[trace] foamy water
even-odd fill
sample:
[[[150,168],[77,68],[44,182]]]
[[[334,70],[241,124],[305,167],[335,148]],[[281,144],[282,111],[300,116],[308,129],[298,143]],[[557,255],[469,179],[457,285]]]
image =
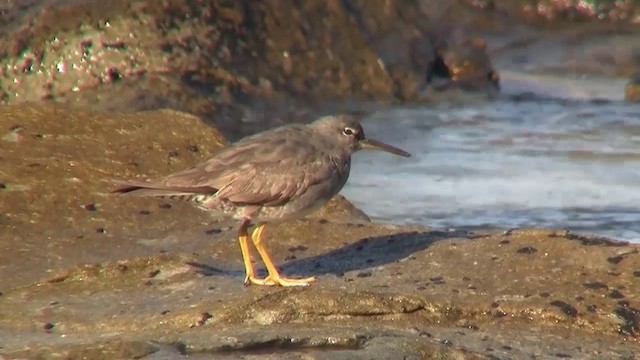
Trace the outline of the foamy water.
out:
[[[351,177],[343,193],[376,219],[398,223],[418,223],[441,228],[495,227],[508,228],[529,226],[562,228],[640,242],[640,106],[619,102],[588,102],[578,95],[579,101],[515,101],[506,99],[468,107],[442,108],[425,107],[408,109],[397,108],[378,113],[367,119],[364,124],[367,135],[403,147],[414,155],[410,160],[376,152],[360,152],[354,158]],[[597,98],[617,99],[620,91],[619,83],[613,82],[609,89],[598,80],[591,89],[582,87],[583,94],[591,91]]]

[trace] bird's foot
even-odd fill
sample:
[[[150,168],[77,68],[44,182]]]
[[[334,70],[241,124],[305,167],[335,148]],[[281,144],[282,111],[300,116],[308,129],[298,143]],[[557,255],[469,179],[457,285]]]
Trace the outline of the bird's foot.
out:
[[[312,281],[313,283],[316,279],[315,277],[311,277],[300,279],[295,279],[287,278],[279,276],[274,276],[270,275],[263,279],[258,279],[254,277],[250,276],[245,278],[245,285],[251,285],[274,286],[283,286],[287,287],[296,286],[309,286]]]

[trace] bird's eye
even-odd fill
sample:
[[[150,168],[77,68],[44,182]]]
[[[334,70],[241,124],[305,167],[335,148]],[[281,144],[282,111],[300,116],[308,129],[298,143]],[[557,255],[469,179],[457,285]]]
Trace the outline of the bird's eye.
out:
[[[355,132],[354,131],[352,128],[347,127],[343,129],[343,135],[349,136],[353,136]]]

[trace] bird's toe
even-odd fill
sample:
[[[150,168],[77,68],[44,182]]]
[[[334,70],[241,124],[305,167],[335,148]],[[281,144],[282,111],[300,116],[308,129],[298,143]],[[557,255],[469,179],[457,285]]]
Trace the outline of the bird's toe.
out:
[[[276,277],[270,275],[263,279],[258,279],[254,277],[247,277],[245,280],[245,285],[251,285],[272,286],[277,285],[286,287],[299,286],[309,286],[311,282],[317,281],[315,277],[311,277],[300,279],[296,279],[281,277],[280,276]]]

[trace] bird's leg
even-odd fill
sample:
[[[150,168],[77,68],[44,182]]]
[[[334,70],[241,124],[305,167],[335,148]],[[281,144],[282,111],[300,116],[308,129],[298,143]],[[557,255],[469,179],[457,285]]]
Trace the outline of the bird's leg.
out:
[[[262,236],[265,225],[264,223],[258,225],[252,234],[252,240],[268,271],[268,276],[264,279],[249,278],[249,280],[252,284],[261,285],[299,286],[308,286],[310,282],[316,281],[314,277],[312,277],[301,279],[291,279],[280,276],[280,275],[273,262],[267,252],[262,242]]]
[[[238,232],[238,239],[242,253],[243,261],[245,268],[245,272],[246,276],[244,281],[245,285],[249,284],[251,279],[255,277],[254,269],[251,260],[248,241],[249,236],[248,233],[249,221],[245,220],[240,224]]]

